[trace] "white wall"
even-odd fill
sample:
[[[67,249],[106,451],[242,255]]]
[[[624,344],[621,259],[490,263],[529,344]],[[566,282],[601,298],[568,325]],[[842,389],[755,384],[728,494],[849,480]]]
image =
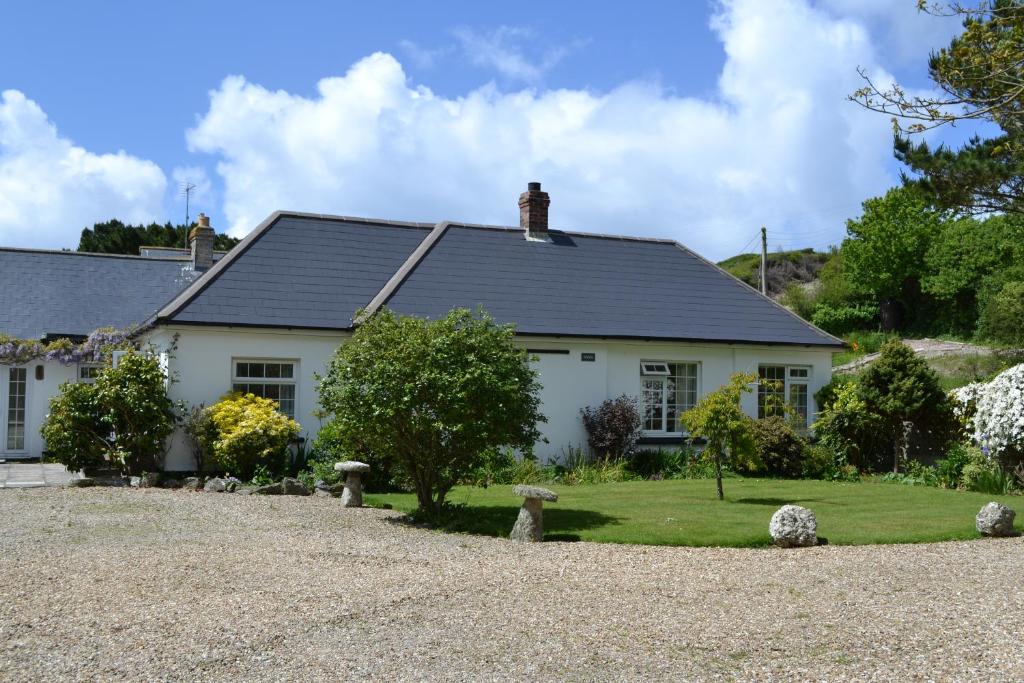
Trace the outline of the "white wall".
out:
[[[580,409],[623,394],[639,396],[641,383],[640,360],[687,361],[699,363],[698,395],[723,385],[734,372],[757,372],[759,364],[772,363],[811,366],[809,412],[816,412],[812,395],[831,379],[831,350],[805,347],[694,344],[658,342],[590,341],[567,338],[520,338],[516,341],[525,349],[566,351],[570,353],[538,353],[535,363],[540,372],[542,411],[549,421],[541,429],[545,440],[534,449],[541,461],[561,457],[568,447],[586,446],[586,436],[580,417]],[[181,326],[161,328],[148,334],[148,341],[160,348],[168,348],[177,333],[177,348],[169,365],[176,381],[171,384],[171,398],[194,404],[212,404],[231,388],[232,358],[297,360],[297,394],[296,417],[310,439],[314,438],[321,422],[314,414],[318,408],[314,374],[323,372],[330,357],[347,336],[340,333]],[[178,433],[173,442],[166,467],[171,470],[185,470],[194,467],[189,446]],[[744,396],[743,409],[756,416],[756,395]],[[594,353],[594,361],[581,361],[582,353]]]
[[[168,388],[172,400],[182,400],[191,405],[210,405],[232,389],[232,360],[237,358],[296,361],[296,395],[295,418],[302,427],[301,433],[311,439],[315,437],[321,422],[315,415],[318,407],[314,373],[324,373],[328,361],[345,337],[342,333],[187,326],[159,328],[147,334],[144,341],[161,350],[170,349],[177,334],[176,348],[169,359],[169,369],[173,380]],[[172,439],[166,465],[167,470],[194,470],[192,451],[179,430]]]
[[[9,371],[12,366],[0,365],[0,457],[20,458],[25,457],[39,458],[45,448],[45,444],[39,431],[49,410],[49,400],[56,395],[60,385],[67,381],[73,381],[77,378],[78,365],[65,366],[55,361],[38,360],[25,365],[13,366],[25,368],[27,377],[26,392],[26,420],[25,449],[21,451],[6,451],[7,438]],[[42,367],[43,380],[36,379],[37,365]]]

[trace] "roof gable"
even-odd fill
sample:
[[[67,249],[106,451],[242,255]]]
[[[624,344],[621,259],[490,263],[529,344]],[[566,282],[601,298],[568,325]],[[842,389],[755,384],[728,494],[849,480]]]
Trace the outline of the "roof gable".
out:
[[[192,286],[160,311],[158,319],[171,322],[251,326],[337,329],[351,328],[354,313],[365,306],[401,266],[430,230],[431,225],[289,213],[278,213],[273,215]]]

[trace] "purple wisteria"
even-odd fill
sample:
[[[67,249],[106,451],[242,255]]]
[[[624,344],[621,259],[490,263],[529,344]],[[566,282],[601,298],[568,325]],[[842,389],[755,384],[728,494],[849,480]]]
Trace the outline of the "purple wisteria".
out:
[[[0,334],[0,365],[18,365],[41,359],[58,362],[64,365],[70,365],[80,363],[97,363],[105,361],[114,350],[130,347],[131,329],[118,329],[106,327],[95,330],[82,342],[77,344],[68,338],[58,339],[45,344],[37,340],[23,340]]]

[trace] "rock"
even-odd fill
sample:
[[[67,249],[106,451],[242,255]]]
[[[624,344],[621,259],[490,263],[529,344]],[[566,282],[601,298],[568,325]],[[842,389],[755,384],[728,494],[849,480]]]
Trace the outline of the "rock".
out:
[[[311,493],[307,486],[294,478],[286,477],[280,482],[281,486],[281,493],[284,495],[307,496],[312,494]]]
[[[238,487],[243,483],[238,479],[232,476],[233,477],[228,477],[223,480],[225,483],[227,493],[236,491]]]
[[[995,502],[990,502],[981,509],[976,517],[976,530],[984,536],[999,537],[1006,537],[1018,535],[1014,529],[1015,510]]]
[[[543,538],[543,501],[556,502],[558,498],[557,494],[547,489],[526,485],[518,485],[513,488],[513,494],[525,497],[510,537],[513,541],[528,542],[540,542]]]
[[[96,480],[90,477],[84,477],[72,480],[66,484],[70,487],[92,487],[97,485]]]
[[[282,495],[282,483],[278,482],[263,486],[257,487],[251,491],[252,494],[257,495]]]
[[[157,472],[144,472],[139,478],[139,482],[138,486],[141,488],[150,488],[159,486],[161,479],[161,473]]]
[[[200,477],[188,477],[183,480],[182,484],[182,488],[190,490],[199,490],[203,488],[203,479]]]
[[[141,481],[141,477],[135,476],[129,477],[129,485],[136,488],[140,487]]]
[[[811,510],[795,505],[784,505],[772,516],[769,526],[769,531],[775,545],[786,548],[797,547],[809,547],[817,544],[817,529],[816,518]]]
[[[370,471],[370,465],[357,461],[343,461],[335,464],[334,468],[336,471],[349,473],[352,472],[364,473]]]
[[[203,486],[203,490],[209,492],[225,492],[227,489],[227,483],[224,479],[215,477],[208,480]]]
[[[161,479],[160,486],[166,489],[177,489],[182,488],[183,484],[182,480],[176,479],[168,479],[164,478],[166,479]]]

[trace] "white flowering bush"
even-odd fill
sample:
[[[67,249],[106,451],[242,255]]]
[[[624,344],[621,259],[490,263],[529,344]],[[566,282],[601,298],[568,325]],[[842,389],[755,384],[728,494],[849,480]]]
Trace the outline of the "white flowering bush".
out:
[[[976,411],[971,423],[974,439],[988,457],[995,457],[1009,449],[1024,449],[1024,363],[1002,372],[978,391],[975,401]]]
[[[954,414],[964,427],[970,429],[977,407],[977,401],[984,391],[987,385],[982,382],[976,382],[954,389],[949,393],[952,400]]]

